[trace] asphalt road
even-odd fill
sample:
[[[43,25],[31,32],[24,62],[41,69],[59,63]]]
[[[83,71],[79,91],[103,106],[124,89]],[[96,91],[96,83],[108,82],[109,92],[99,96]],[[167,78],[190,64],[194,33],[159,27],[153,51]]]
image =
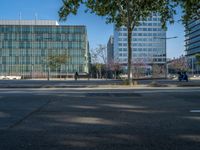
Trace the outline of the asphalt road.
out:
[[[199,150],[200,146],[200,113],[196,110],[200,110],[200,90],[197,88],[189,90],[182,89],[178,90],[174,89],[162,90],[134,90],[130,89],[126,90],[103,90],[77,89],[69,90],[65,89],[61,90],[57,89],[1,89],[0,92],[0,150]]]

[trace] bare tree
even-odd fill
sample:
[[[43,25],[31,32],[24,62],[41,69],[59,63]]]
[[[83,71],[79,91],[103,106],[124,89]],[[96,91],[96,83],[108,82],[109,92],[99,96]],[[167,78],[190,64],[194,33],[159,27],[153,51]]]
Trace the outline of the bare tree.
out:
[[[181,57],[176,59],[172,60],[169,66],[169,68],[174,70],[177,71],[188,71],[189,68],[187,58],[182,56]]]
[[[132,74],[134,78],[139,78],[144,77],[145,71],[145,67],[146,69],[147,64],[145,60],[145,58],[135,58],[132,62]]]
[[[107,63],[106,59],[107,61],[107,54],[106,56],[107,48],[105,45],[99,44],[97,48],[91,50],[92,62],[93,63],[102,63],[106,64]]]
[[[113,60],[110,60],[110,62],[107,67],[108,67],[108,69],[112,71],[113,73],[114,71],[114,76],[116,80],[117,77],[117,73],[121,71],[122,69],[121,65],[118,61],[114,60],[116,61]]]
[[[97,48],[91,50],[91,54],[92,62],[96,67],[96,69],[97,69],[99,73],[99,77],[102,78],[102,66],[105,66],[106,74],[106,79],[107,77],[107,57],[106,53],[107,47],[105,45],[99,44]],[[98,74],[97,75],[98,77]]]

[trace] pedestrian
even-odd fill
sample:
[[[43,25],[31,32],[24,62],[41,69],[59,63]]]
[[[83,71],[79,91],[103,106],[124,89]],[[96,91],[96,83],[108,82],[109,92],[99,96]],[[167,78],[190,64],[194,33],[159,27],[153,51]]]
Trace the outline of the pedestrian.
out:
[[[78,78],[78,72],[75,72],[74,79],[77,80]]]

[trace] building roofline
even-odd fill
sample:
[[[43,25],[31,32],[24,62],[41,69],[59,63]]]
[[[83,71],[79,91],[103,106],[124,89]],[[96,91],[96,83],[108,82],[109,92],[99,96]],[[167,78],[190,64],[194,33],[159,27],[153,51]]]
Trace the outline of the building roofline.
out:
[[[43,26],[49,25],[53,25],[57,26],[59,25],[58,21],[54,20],[22,20],[18,19],[20,20],[0,20],[0,25],[45,25]]]
[[[10,26],[49,26],[64,27],[82,27],[86,28],[86,25],[73,25],[59,24],[59,22],[55,20],[0,20],[0,26],[5,26],[3,25]]]

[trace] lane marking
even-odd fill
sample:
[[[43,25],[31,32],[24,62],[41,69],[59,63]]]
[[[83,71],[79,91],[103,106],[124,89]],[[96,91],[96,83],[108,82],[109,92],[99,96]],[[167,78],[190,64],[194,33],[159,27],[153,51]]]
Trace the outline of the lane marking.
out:
[[[190,110],[191,113],[200,113],[200,110]]]

